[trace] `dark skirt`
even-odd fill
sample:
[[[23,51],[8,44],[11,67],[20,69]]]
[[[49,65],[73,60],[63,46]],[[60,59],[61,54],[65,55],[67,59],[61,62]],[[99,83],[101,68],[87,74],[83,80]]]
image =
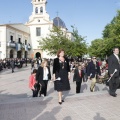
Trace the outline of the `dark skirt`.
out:
[[[65,69],[61,69],[58,74],[58,75],[56,76],[61,78],[61,80],[56,80],[54,83],[54,89],[58,91],[65,91],[70,90],[70,84],[68,78],[68,73]]]

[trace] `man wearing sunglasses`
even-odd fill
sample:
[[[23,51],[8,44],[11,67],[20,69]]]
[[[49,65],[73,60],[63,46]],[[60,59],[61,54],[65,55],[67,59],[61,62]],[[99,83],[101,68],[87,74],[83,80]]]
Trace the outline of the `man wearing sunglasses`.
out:
[[[101,75],[99,63],[97,62],[96,57],[92,57],[92,58],[91,62],[88,63],[87,70],[88,79],[92,80],[91,81],[90,91],[93,92],[94,90],[94,89],[96,82],[97,77],[99,77]]]

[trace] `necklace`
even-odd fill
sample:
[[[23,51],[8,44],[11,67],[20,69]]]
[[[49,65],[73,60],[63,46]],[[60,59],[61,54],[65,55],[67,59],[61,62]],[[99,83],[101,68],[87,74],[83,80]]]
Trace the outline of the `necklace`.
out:
[[[62,69],[64,69],[64,58],[60,58],[62,59],[59,58],[59,59],[62,65]]]

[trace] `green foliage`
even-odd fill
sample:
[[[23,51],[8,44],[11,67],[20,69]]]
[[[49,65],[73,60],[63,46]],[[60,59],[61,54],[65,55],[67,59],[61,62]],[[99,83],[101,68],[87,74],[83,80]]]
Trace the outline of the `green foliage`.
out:
[[[105,54],[104,55],[105,48],[105,44],[103,39],[94,39],[96,40],[92,41],[91,45],[88,50],[88,52],[90,56],[94,56],[98,57],[103,58]]]
[[[95,55],[99,57],[103,58],[107,55],[108,57],[111,53],[112,55],[112,48],[116,47],[114,46],[120,47],[120,9],[119,11],[118,9],[117,14],[112,20],[111,23],[110,23],[106,25],[104,30],[103,31],[103,39],[99,39],[92,41],[91,46],[89,48],[89,54],[91,55]]]
[[[73,26],[72,28],[73,28],[72,36],[73,35],[74,40],[70,40],[67,36],[66,32],[65,32],[61,29],[57,27],[54,26],[52,30],[51,30],[49,35],[47,36],[49,37],[43,38],[42,38],[41,42],[40,40],[38,41],[40,46],[39,47],[43,50],[51,51],[50,52],[50,54],[54,54],[55,55],[60,48],[61,50],[61,48],[65,50],[66,55],[73,57],[76,56],[81,56],[86,53],[87,53],[87,46],[85,42],[84,38],[82,38],[82,37],[78,35],[78,32],[76,28],[75,30]]]
[[[73,29],[72,35],[74,39],[74,41],[72,43],[71,50],[72,56],[75,56],[73,57],[78,56],[82,56],[87,53],[87,45],[85,39],[85,37],[83,37],[80,35],[79,34],[77,29],[76,29],[72,26],[71,26]]]

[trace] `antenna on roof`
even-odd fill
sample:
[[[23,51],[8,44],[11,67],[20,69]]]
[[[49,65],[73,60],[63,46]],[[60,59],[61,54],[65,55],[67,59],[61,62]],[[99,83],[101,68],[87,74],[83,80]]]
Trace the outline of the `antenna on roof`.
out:
[[[57,12],[57,18],[59,13],[57,10],[56,14]]]
[[[58,26],[59,28],[59,20],[58,16],[59,12],[58,11],[56,12],[57,14]]]

